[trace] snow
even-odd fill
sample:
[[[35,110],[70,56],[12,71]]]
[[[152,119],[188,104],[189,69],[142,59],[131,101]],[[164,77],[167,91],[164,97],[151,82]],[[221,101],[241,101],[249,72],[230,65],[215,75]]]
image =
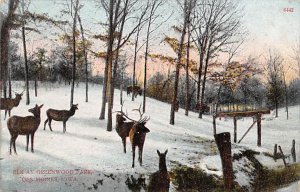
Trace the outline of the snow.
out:
[[[43,131],[44,122],[46,118],[45,112],[48,108],[63,109],[69,109],[69,86],[53,84],[42,84],[38,90],[38,97],[33,97],[33,90],[31,90],[31,102],[29,106],[25,105],[25,96],[21,101],[19,107],[12,110],[12,115],[29,116],[28,109],[36,105],[44,104],[41,113],[41,124],[35,135],[35,153],[25,152],[26,137],[19,136],[16,142],[18,155],[9,155],[9,143],[10,137],[4,117],[5,112],[1,111],[1,133],[0,164],[0,191],[86,191],[100,189],[104,191],[129,191],[127,183],[131,181],[130,176],[146,178],[146,183],[149,175],[158,170],[158,158],[156,150],[164,151],[168,148],[167,165],[169,171],[178,164],[201,168],[210,174],[222,176],[222,168],[218,150],[214,142],[211,116],[204,116],[202,120],[198,118],[198,114],[190,112],[188,117],[184,115],[184,109],[179,109],[175,119],[175,125],[169,125],[170,105],[147,97],[146,115],[152,117],[146,125],[150,130],[146,138],[143,154],[143,164],[141,168],[137,161],[137,154],[135,161],[137,167],[131,168],[132,159],[129,139],[127,139],[127,154],[124,154],[121,139],[113,128],[112,132],[106,132],[106,120],[99,120],[101,101],[102,85],[90,85],[89,94],[89,102],[85,103],[85,91],[83,83],[76,88],[74,102],[79,104],[75,114],[67,123],[67,133],[62,132],[62,122],[52,121],[52,133],[47,125]],[[257,147],[256,127],[254,126],[241,143],[232,145],[234,154],[242,149],[251,149],[261,152],[273,153],[273,148],[275,143],[281,146],[284,153],[289,155],[292,142],[292,138],[296,140],[297,163],[300,159],[299,127],[300,123],[299,107],[291,107],[289,120],[286,120],[283,108],[279,113],[280,117],[276,118],[271,114],[264,116],[262,123],[262,147]],[[249,186],[250,178],[242,169],[248,162],[244,157],[234,162],[235,178],[242,186]],[[138,113],[132,109],[138,108],[143,99],[139,95],[134,102],[124,92],[124,110],[127,109],[129,116],[135,119],[139,117]],[[231,119],[217,119],[217,133],[228,131],[233,134],[233,123]],[[245,118],[238,121],[238,140],[252,124],[252,118]],[[265,165],[269,167],[281,166],[282,162],[258,154],[257,158]],[[119,97],[119,91],[116,89],[114,111],[120,110]],[[20,92],[24,89],[22,82],[14,83],[13,91]],[[48,171],[60,170],[60,174],[53,174]],[[113,115],[113,127],[115,124],[115,115]],[[171,189],[175,190],[172,184]]]
[[[300,181],[296,182],[295,182],[288,186],[277,190],[276,192],[300,192]]]

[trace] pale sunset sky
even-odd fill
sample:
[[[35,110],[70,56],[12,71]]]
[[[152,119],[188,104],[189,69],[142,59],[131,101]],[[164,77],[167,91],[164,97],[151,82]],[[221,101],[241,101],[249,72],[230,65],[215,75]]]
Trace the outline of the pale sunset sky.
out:
[[[264,63],[269,50],[275,50],[281,54],[284,59],[285,66],[291,66],[290,70],[291,78],[295,76],[296,63],[293,59],[293,48],[300,39],[300,0],[232,0],[238,2],[239,7],[243,8],[243,13],[242,23],[248,31],[245,42],[242,46],[238,55],[233,59],[243,62],[251,55],[258,58],[261,63]],[[91,33],[100,34],[104,29],[97,23],[101,22],[105,22],[106,16],[102,8],[94,2],[96,0],[80,0],[80,3],[84,5],[80,13],[84,27]],[[171,25],[178,25],[181,21],[179,12],[175,11],[171,18],[154,34],[158,39],[152,44],[151,53],[159,53],[168,54],[173,56],[176,54],[170,52],[168,48],[160,44],[165,35],[172,35]],[[30,11],[40,13],[47,13],[56,19],[61,19],[60,11],[63,7],[62,3],[67,2],[64,0],[31,0]],[[47,40],[47,31],[52,29],[46,27],[43,35],[29,34],[29,46],[32,50],[36,47],[41,47],[46,45],[54,47],[56,45],[51,45],[51,41]],[[174,4],[169,1],[165,6],[161,7],[160,12],[165,14],[165,18],[169,16],[174,8]],[[150,73],[158,70],[166,70],[168,67],[164,65],[152,63],[149,67]],[[0,0],[0,11],[6,13],[7,5],[7,0]],[[106,46],[97,44],[95,48],[104,51]],[[100,70],[103,70],[104,65],[101,65],[104,61],[95,61],[100,64]],[[290,12],[284,10],[288,7]],[[127,28],[130,28],[130,24],[128,24]],[[69,17],[65,19],[70,19],[70,15]]]

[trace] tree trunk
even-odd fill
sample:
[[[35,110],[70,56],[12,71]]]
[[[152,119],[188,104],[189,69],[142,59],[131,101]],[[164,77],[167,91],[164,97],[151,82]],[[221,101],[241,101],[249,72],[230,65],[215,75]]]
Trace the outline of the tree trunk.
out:
[[[115,80],[117,76],[118,61],[119,57],[120,47],[123,34],[123,30],[126,19],[126,18],[128,3],[129,0],[126,0],[125,4],[123,9],[124,9],[123,15],[121,23],[119,35],[117,45],[116,53],[116,57],[114,63],[113,69],[112,82],[112,86],[110,88],[111,94],[110,96],[112,101],[112,105],[111,107],[113,108],[114,101],[114,97],[115,83],[116,83]],[[120,2],[119,0],[118,5],[119,7]]]
[[[189,65],[190,49],[190,14],[189,12],[188,25],[188,32],[187,36],[188,34],[187,50],[187,54],[186,71],[186,78],[185,82],[186,84],[186,88],[185,99],[186,97],[185,104],[185,115],[188,116],[189,106]]]
[[[113,55],[113,50],[114,36],[115,30],[113,18],[114,14],[117,14],[118,14],[118,5],[117,5],[115,13],[114,12],[113,7],[114,9],[114,0],[110,0],[109,13],[109,37],[107,53],[107,59],[108,63],[107,64],[107,86],[108,96],[108,114],[107,119],[108,117],[107,126],[107,131],[112,131],[112,97],[111,86],[113,86],[112,83],[112,75]]]
[[[201,99],[200,104],[204,103],[204,96],[206,81],[207,71],[209,63],[210,52],[211,44],[210,42],[209,44],[207,54],[206,53],[205,66],[203,80],[202,84]],[[203,109],[201,109],[199,113],[199,118],[202,119],[203,111]]]
[[[124,74],[124,70],[122,65],[121,76],[120,91],[120,105],[122,105],[123,101],[123,88]]]
[[[27,55],[26,37],[25,34],[25,28],[23,25],[22,29],[22,33],[23,49],[24,55],[25,71],[25,81],[26,97],[26,105],[29,105],[30,103],[29,85],[29,71]]]
[[[143,113],[145,113],[146,109],[146,104],[147,82],[147,67],[148,61],[149,47],[149,43],[150,33],[152,18],[154,13],[155,5],[155,1],[154,4],[152,6],[150,13],[150,15],[148,23],[147,31],[146,42],[145,55],[144,72],[143,91]]]
[[[8,87],[9,85],[8,89],[10,90],[8,90],[9,98],[12,98],[12,94],[11,81],[11,64],[9,64],[8,71]]]
[[[139,36],[141,28],[140,25],[138,28],[136,37],[135,42],[134,57],[133,66],[133,70],[132,85],[132,101],[134,101],[135,93],[134,89],[133,88],[136,84],[136,63],[137,59],[138,47]]]
[[[73,42],[73,61],[72,65],[73,63],[72,70],[72,78],[71,91],[70,108],[73,105],[74,95],[75,80],[76,76],[76,39],[75,35],[76,31],[76,25],[78,10],[79,0],[76,0],[75,9],[75,14],[73,20],[73,34],[72,38]]]
[[[285,76],[284,78],[284,82],[285,96],[285,101],[286,113],[287,121],[289,119],[289,115],[288,102],[288,92],[287,85],[285,80]]]
[[[180,43],[178,53],[178,58],[176,66],[175,76],[174,87],[173,97],[171,106],[170,119],[170,124],[173,125],[175,124],[175,111],[177,100],[178,88],[179,76],[180,66],[182,63],[181,64],[183,45],[184,47],[184,42],[186,31],[188,17],[187,16],[188,4],[187,0],[185,0],[184,5],[184,20]]]
[[[84,55],[85,67],[85,79],[86,95],[85,102],[88,102],[88,65],[87,56],[86,47],[86,43],[84,35],[84,31],[81,20],[79,13],[78,15],[78,21],[80,26],[82,39],[83,43],[83,51]]]
[[[1,79],[3,87],[3,94],[4,98],[7,98],[7,86],[6,88],[8,65],[8,53],[9,39],[10,37],[9,33],[10,29],[9,28],[9,19],[8,17],[4,19],[1,29],[1,44],[0,42],[1,50]]]
[[[38,87],[37,82],[37,77],[35,77],[35,97],[37,97],[37,85]]]

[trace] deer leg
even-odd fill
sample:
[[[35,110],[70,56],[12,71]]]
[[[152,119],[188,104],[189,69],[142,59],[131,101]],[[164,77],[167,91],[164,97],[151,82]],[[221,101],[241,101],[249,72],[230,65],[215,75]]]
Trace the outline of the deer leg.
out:
[[[34,145],[34,133],[32,133],[31,136],[31,152],[34,153],[34,147],[33,149]]]
[[[13,144],[13,136],[11,136],[10,143],[10,156],[11,154],[11,148]]]
[[[52,119],[50,118],[48,118],[49,120],[48,124],[50,129],[51,132],[52,130],[51,125]]]
[[[125,155],[126,153],[126,137],[124,138],[122,138],[123,146],[124,150]]]
[[[44,123],[44,130],[45,130],[47,122],[50,120],[47,118]]]
[[[28,151],[29,139],[29,134],[27,134],[26,137],[26,145],[27,143],[26,147],[26,151]]]
[[[8,110],[5,110],[5,114],[4,121],[6,119],[7,111]]]
[[[18,136],[19,135],[17,135],[13,137],[13,145],[15,154],[17,155],[16,148],[16,143],[15,143]]]
[[[143,146],[141,147],[139,147],[139,161],[141,167],[142,165],[142,158]]]
[[[67,132],[66,131],[66,121],[63,121],[63,133]]]
[[[11,114],[11,110],[8,110],[9,116],[10,118]]]
[[[132,168],[134,168],[135,154],[135,146],[132,146],[132,159],[133,157],[132,162]]]

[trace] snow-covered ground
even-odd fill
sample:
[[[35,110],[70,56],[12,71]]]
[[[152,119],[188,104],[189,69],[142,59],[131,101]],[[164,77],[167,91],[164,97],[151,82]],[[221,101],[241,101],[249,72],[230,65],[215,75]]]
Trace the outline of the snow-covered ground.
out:
[[[22,116],[31,115],[27,110],[37,104],[44,104],[41,114],[41,124],[35,135],[35,153],[25,152],[26,136],[19,136],[16,141],[18,155],[9,155],[9,143],[10,137],[3,111],[1,111],[0,174],[0,191],[28,191],[32,192],[53,191],[88,191],[92,190],[109,191],[129,191],[128,186],[135,181],[130,176],[147,178],[150,174],[158,169],[158,158],[156,150],[164,151],[168,148],[167,165],[169,170],[179,164],[195,167],[200,167],[209,173],[222,176],[222,167],[217,148],[213,141],[212,119],[209,115],[200,120],[195,113],[190,112],[188,117],[184,115],[184,110],[180,109],[176,116],[174,126],[169,124],[170,105],[159,101],[148,98],[146,115],[152,117],[146,125],[152,131],[147,134],[143,155],[143,167],[139,166],[136,159],[136,168],[131,168],[132,157],[129,139],[127,139],[127,154],[123,154],[122,141],[114,129],[111,133],[106,131],[106,120],[99,120],[101,101],[102,85],[90,85],[89,102],[85,102],[85,92],[83,83],[75,90],[74,103],[78,103],[79,110],[67,121],[67,132],[63,133],[62,122],[52,122],[53,133],[47,127],[44,132],[43,127],[46,116],[45,112],[48,108],[63,109],[68,109],[70,90],[68,86],[50,85],[39,86],[38,97],[31,96],[30,106],[25,105],[25,96],[21,101],[19,107],[12,110],[12,114]],[[257,148],[257,130],[255,125],[241,143],[232,145],[233,153],[245,148],[250,148],[257,151],[273,153],[274,143],[281,145],[283,152],[289,154],[293,139],[296,139],[296,150],[298,164],[300,157],[300,110],[299,106],[290,108],[289,120],[287,120],[283,108],[279,113],[279,118],[274,118],[273,114],[265,115],[262,124],[262,146]],[[138,108],[143,98],[139,96],[134,102],[124,93],[125,102],[124,107],[132,118],[138,119],[139,114],[131,109]],[[249,185],[249,178],[239,170],[245,160],[243,158],[233,164],[236,171],[236,180],[243,186]],[[217,119],[217,133],[228,131],[233,133],[233,121],[229,119]],[[252,118],[245,118],[238,121],[238,141],[252,123]],[[283,162],[279,160],[275,163],[272,158],[258,157],[263,164],[269,167],[283,166]],[[115,102],[114,111],[120,110],[118,89],[115,93]],[[19,82],[14,85],[14,91],[19,92],[24,89]],[[115,114],[112,123],[115,127]],[[171,191],[175,187],[171,185]]]

